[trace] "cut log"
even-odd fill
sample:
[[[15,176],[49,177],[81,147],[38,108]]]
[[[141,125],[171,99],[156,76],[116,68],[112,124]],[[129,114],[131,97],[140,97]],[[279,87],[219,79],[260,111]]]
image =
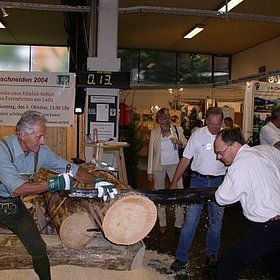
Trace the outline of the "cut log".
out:
[[[78,249],[83,247],[92,240],[97,229],[101,230],[106,238],[113,243],[121,245],[129,245],[134,244],[143,239],[150,231],[156,222],[157,216],[157,209],[153,202],[145,196],[128,191],[128,192],[117,195],[115,199],[104,202],[100,200],[81,198],[72,198],[56,193],[53,194],[45,193],[45,197],[47,202],[47,206],[50,216],[63,243],[70,248]],[[118,188],[119,186],[123,189],[124,185],[111,175],[103,171],[97,171],[97,173],[92,173],[97,177],[104,177]],[[36,179],[38,181],[46,180],[49,175],[54,173],[42,168],[37,174]],[[94,184],[86,184],[78,182],[79,188],[94,188]],[[130,187],[124,186],[128,189]]]
[[[98,227],[87,211],[86,204],[91,203],[87,201],[82,199],[74,199],[66,197],[60,196],[59,192],[49,196],[47,205],[50,216],[61,239],[64,244],[70,248],[79,249],[83,247],[91,241],[94,237],[94,233],[96,233],[91,230],[96,230]]]
[[[155,205],[147,197],[130,192],[118,195],[115,199],[105,203],[94,203],[84,204],[87,209],[89,214],[94,217],[100,226],[106,238],[115,244],[126,245],[131,245],[143,239],[150,231],[156,222],[157,216],[157,210]]]
[[[143,265],[143,259],[145,250],[145,246],[142,241],[130,246],[117,246],[108,241],[99,233],[98,233],[92,241],[88,243],[85,247],[79,250],[69,248],[62,243],[57,235],[42,235],[43,238],[47,245],[49,256],[51,266],[62,265],[76,265],[84,267],[93,267],[114,270],[128,270],[136,268]],[[0,270],[9,269],[21,269],[32,268],[32,263],[30,255],[29,255],[19,239],[13,234],[0,234]]]

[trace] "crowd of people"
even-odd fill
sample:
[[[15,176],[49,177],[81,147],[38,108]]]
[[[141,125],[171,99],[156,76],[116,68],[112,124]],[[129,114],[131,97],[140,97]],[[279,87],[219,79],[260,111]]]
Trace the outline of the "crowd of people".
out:
[[[280,269],[277,261],[280,255],[280,153],[278,149],[280,141],[280,107],[273,108],[271,115],[271,120],[260,131],[260,141],[262,145],[251,147],[246,144],[241,130],[233,121],[231,117],[223,118],[222,108],[212,107],[206,111],[206,125],[195,129],[186,143],[181,161],[173,161],[173,175],[169,176],[171,183],[169,187],[173,189],[182,188],[182,176],[187,167],[191,166],[191,179],[188,188],[203,188],[216,187],[215,200],[207,202],[209,220],[206,244],[206,254],[207,264],[217,269],[217,279],[226,280],[237,280],[241,271],[249,264],[261,258],[265,259],[267,268],[273,279],[280,279]],[[240,202],[245,217],[252,222],[252,227],[232,245],[225,255],[219,259],[220,240],[224,206]],[[187,265],[191,247],[204,205],[203,203],[186,205],[184,221],[181,229],[174,261],[171,266],[172,271],[180,271]],[[167,137],[158,130],[157,147],[159,154],[165,152],[165,148],[162,138]],[[155,156],[155,140],[153,135],[150,144],[149,159]],[[163,168],[165,162],[158,157],[158,167]],[[168,133],[169,143],[171,152],[172,134]],[[148,176],[153,173],[152,169],[148,169]],[[160,188],[165,188],[163,181]],[[157,130],[153,129],[151,135]],[[154,187],[158,188],[156,182]],[[160,226],[163,224],[159,221]]]
[[[266,260],[267,268],[273,279],[280,279],[280,268],[278,264],[280,253],[280,155],[279,149],[280,137],[280,106],[272,110],[270,121],[260,130],[260,145],[251,147],[246,144],[241,130],[230,118],[223,118],[223,110],[218,107],[211,107],[206,111],[205,126],[200,122],[187,140],[181,127],[172,122],[168,108],[163,108],[158,111],[156,119],[159,126],[151,130],[149,146],[147,175],[149,180],[154,183],[155,189],[166,189],[166,176],[170,182],[167,187],[173,189],[184,188],[182,176],[189,166],[192,174],[188,188],[216,188],[215,199],[207,202],[209,221],[205,252],[208,266],[217,267],[217,280],[237,280],[241,271],[249,264],[261,258]],[[55,192],[71,189],[74,179],[85,182],[93,182],[93,176],[84,169],[56,155],[45,143],[46,125],[47,121],[42,113],[35,111],[26,111],[21,117],[16,126],[16,134],[0,138],[0,222],[17,235],[31,256],[34,269],[40,280],[50,280],[51,276],[49,260],[46,246],[30,213],[21,200],[23,196],[42,193],[46,191]],[[197,203],[185,206],[177,206],[175,210],[175,227],[180,234],[174,261],[171,266],[172,271],[179,271],[186,267],[192,244],[200,218],[204,203]],[[239,201],[245,217],[252,222],[252,227],[240,237],[222,257],[218,259],[221,240],[222,223],[225,206]],[[59,174],[39,183],[33,181],[33,175],[42,167],[56,171]],[[158,218],[161,234],[165,234],[167,229],[166,210],[165,205],[158,205]],[[107,184],[102,182],[99,195],[108,196]],[[110,184],[110,191],[115,192]],[[183,154],[178,153],[181,148]]]

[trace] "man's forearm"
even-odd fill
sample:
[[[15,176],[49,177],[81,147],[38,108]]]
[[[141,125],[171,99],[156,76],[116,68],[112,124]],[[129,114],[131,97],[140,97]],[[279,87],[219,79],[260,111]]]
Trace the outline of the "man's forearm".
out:
[[[172,185],[175,184],[177,184],[178,181],[182,176],[188,166],[190,162],[190,160],[186,158],[183,157],[180,161],[178,165],[175,173],[172,180]]]
[[[44,192],[48,190],[47,183],[46,181],[38,183],[31,182],[27,182],[18,187],[13,191],[13,195],[16,196],[26,196],[32,194],[38,194]]]

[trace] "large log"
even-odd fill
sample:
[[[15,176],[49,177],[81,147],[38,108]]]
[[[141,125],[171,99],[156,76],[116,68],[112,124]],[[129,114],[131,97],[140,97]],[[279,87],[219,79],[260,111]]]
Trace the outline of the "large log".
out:
[[[143,195],[127,191],[126,193],[120,194],[114,199],[107,202],[99,200],[83,198],[73,198],[57,193],[52,194],[48,193],[45,194],[49,214],[63,243],[70,248],[78,249],[83,247],[92,240],[97,229],[101,230],[106,238],[113,243],[121,245],[129,245],[134,244],[143,239],[150,231],[156,222],[157,216],[157,212],[156,207],[152,201]],[[115,187],[129,190],[129,187],[118,181],[114,176],[103,171],[91,171],[94,176],[98,177],[102,177],[116,186]],[[52,176],[54,173],[45,169],[41,169],[36,175],[36,181],[46,180],[48,176]],[[94,188],[94,184],[87,184],[78,182],[75,184],[81,188]]]
[[[142,266],[145,249],[145,247],[142,241],[130,246],[117,246],[108,241],[99,232],[92,241],[87,244],[83,249],[79,250],[69,248],[62,243],[57,235],[42,235],[43,238],[47,245],[49,256],[51,266],[62,265],[76,265],[84,267],[93,267],[114,270],[128,270],[141,267]],[[32,263],[30,255],[29,255],[19,239],[13,234],[0,234],[0,270],[9,269],[15,269],[32,268]]]

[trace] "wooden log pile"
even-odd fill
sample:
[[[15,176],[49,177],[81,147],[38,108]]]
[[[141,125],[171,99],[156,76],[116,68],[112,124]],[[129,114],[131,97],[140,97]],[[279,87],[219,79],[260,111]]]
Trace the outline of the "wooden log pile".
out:
[[[119,270],[128,270],[140,267],[143,262],[145,247],[143,242],[137,242],[136,244],[128,246],[118,246],[106,240],[101,233],[96,233],[94,238],[83,248],[79,250],[70,248],[64,245],[61,241],[58,235],[42,235],[43,238],[47,245],[49,256],[51,266],[62,265],[76,265],[84,267],[96,267],[104,269]],[[32,261],[29,255],[19,239],[13,234],[9,234],[0,234],[0,270],[9,269],[21,269],[32,268]]]
[[[95,170],[91,164],[83,166],[96,177],[102,177],[113,184],[119,189],[126,189],[125,193],[121,193],[113,200],[106,202],[94,199],[69,197],[64,193],[52,193],[47,192],[42,195],[34,195],[25,197],[23,201],[32,214],[47,245],[51,265],[77,265],[85,267],[94,267],[118,270],[127,270],[142,266],[145,249],[142,239],[148,234],[156,222],[157,214],[156,207],[150,199],[143,195],[131,192],[128,186],[118,180],[108,172]],[[0,234],[0,269],[32,268],[31,258],[16,235],[4,230],[5,233]],[[44,169],[40,169],[35,176],[35,181],[40,182],[57,173]],[[75,182],[79,188],[93,189],[95,184],[87,184],[83,182]]]
[[[155,224],[157,217],[157,212],[156,207],[150,199],[143,195],[130,191],[128,186],[117,180],[114,176],[107,172],[103,171],[95,171],[93,165],[84,165],[85,168],[96,177],[102,177],[113,184],[119,189],[126,189],[128,191],[117,195],[115,199],[104,202],[101,200],[82,198],[71,198],[64,194],[56,193],[45,193],[44,196],[46,203],[47,211],[49,215],[48,220],[52,221],[58,234],[65,245],[71,248],[77,249],[82,248],[91,241],[96,230],[100,230],[109,241],[119,245],[129,245],[134,244],[141,240],[148,234]],[[50,176],[52,176],[56,173],[45,169],[40,169],[35,177],[38,182],[45,180]],[[80,188],[86,188],[93,189],[95,184],[88,184],[81,182],[76,182],[76,186]]]

